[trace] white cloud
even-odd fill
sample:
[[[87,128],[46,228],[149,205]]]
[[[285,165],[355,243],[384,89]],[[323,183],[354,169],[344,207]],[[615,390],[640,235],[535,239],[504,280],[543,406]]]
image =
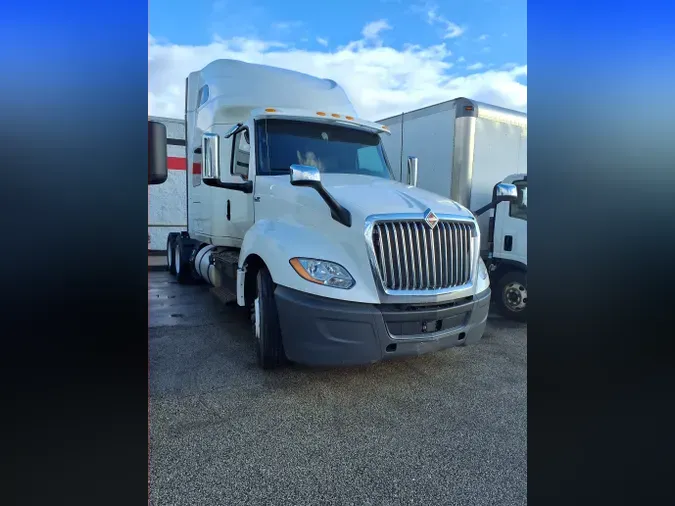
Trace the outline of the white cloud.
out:
[[[286,31],[290,30],[294,28],[298,28],[303,25],[302,21],[281,21],[283,22],[278,22],[273,24],[272,27],[278,30],[282,31]]]
[[[444,39],[454,38],[459,37],[464,34],[465,28],[460,26],[453,22],[438,14],[436,5],[427,5],[425,8],[426,20],[428,24],[439,24],[444,25],[445,29]],[[420,10],[418,6],[415,10]]]
[[[489,36],[487,34],[483,34],[478,37],[479,42],[480,41],[484,41],[487,40]]]
[[[452,65],[447,60],[451,53],[444,44],[426,47],[410,45],[397,49],[383,45],[374,46],[365,40],[353,41],[331,52],[299,49],[276,42],[241,38],[217,39],[208,45],[187,46],[158,41],[149,35],[149,84],[148,99],[150,115],[180,118],[184,115],[184,83],[188,74],[203,67],[215,59],[228,58],[286,68],[337,81],[342,85],[362,117],[375,120],[391,115],[463,96],[516,110],[527,110],[527,85],[518,82],[518,78],[527,75],[527,65],[504,70],[491,70],[463,76],[453,72]]]
[[[328,44],[328,40],[324,38],[318,37],[316,39],[317,43],[318,43],[323,46],[327,46]]]
[[[512,68],[512,69],[508,72],[515,77],[526,76],[527,76],[527,65],[522,65],[524,66],[517,66]]]
[[[460,36],[464,33],[465,29],[459,26],[452,22],[448,21],[446,23],[447,32],[444,36],[445,39],[451,38],[455,38]]]
[[[465,60],[466,59],[462,56],[461,58],[460,56],[457,60],[458,63],[464,62]]]
[[[391,29],[392,28],[385,19],[381,19],[367,24],[362,31],[362,35],[367,39],[373,39],[377,38],[382,31]]]
[[[466,68],[469,70],[479,70],[485,67],[486,66],[482,63],[478,62],[467,66]]]

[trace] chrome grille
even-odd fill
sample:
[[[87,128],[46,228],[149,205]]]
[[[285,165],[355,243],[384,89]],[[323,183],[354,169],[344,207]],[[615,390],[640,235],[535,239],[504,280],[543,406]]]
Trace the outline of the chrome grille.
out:
[[[431,229],[424,220],[403,220],[399,221],[378,221],[372,227],[372,243],[379,273],[383,286],[388,290],[436,290],[456,287],[468,284],[472,276],[472,239],[473,225],[469,223],[450,221],[439,221],[435,228]]]

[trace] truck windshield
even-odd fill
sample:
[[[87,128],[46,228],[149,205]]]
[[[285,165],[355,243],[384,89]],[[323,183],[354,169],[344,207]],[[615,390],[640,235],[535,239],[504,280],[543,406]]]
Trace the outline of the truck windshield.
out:
[[[374,176],[388,179],[392,178],[381,144],[379,135],[347,127],[300,121],[269,119],[257,121],[258,156],[257,175],[280,175],[289,174],[291,164],[309,165],[317,168],[323,173],[336,173]]]

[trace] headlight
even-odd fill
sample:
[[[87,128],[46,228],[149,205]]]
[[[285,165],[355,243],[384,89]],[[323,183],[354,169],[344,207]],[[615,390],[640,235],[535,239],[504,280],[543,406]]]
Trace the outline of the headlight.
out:
[[[480,278],[484,280],[488,277],[488,272],[485,264],[482,258],[479,258],[478,273]]]
[[[306,258],[294,258],[289,261],[291,265],[299,275],[308,281],[322,285],[338,288],[347,289],[351,288],[356,283],[347,270],[339,264],[323,260],[319,260]]]

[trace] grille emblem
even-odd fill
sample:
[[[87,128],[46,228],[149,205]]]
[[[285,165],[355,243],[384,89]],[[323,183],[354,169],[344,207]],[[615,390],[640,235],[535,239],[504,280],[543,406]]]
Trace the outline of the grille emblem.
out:
[[[430,210],[432,209],[428,209],[425,213],[424,215],[424,219],[428,226],[432,229],[434,229],[437,224],[439,220],[437,216]]]

